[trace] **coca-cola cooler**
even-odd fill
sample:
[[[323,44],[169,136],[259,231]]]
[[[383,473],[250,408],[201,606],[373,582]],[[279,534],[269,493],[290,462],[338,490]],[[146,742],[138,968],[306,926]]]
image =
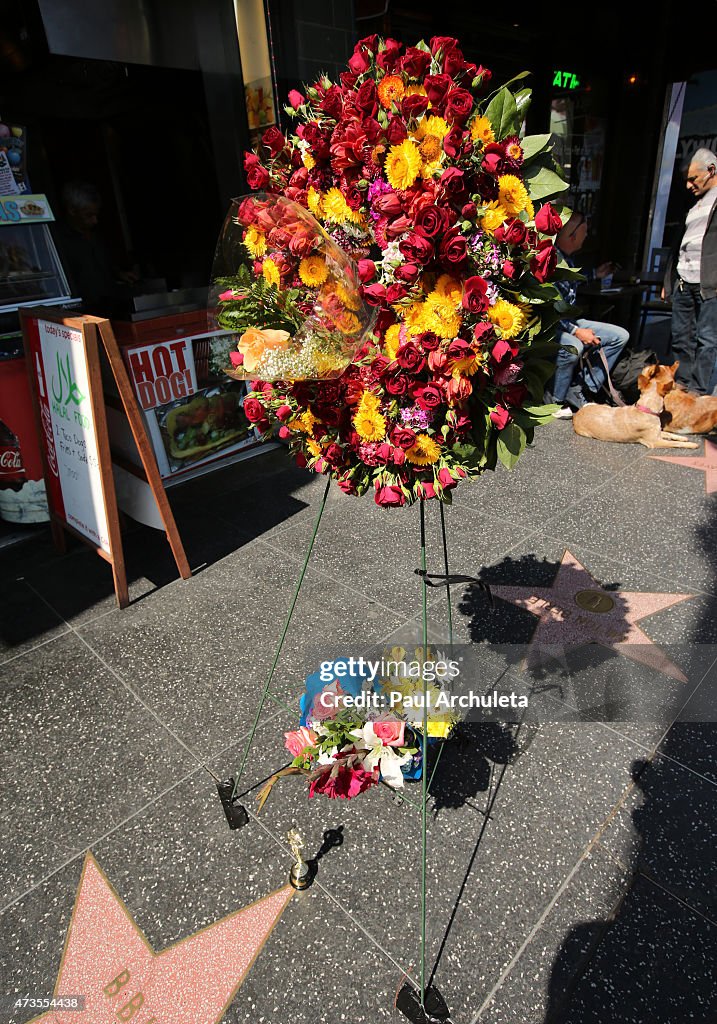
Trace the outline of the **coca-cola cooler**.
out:
[[[7,336],[0,336],[0,518],[11,523],[29,524],[49,521],[41,457],[34,416],[29,383],[22,346],[22,336],[17,333]]]

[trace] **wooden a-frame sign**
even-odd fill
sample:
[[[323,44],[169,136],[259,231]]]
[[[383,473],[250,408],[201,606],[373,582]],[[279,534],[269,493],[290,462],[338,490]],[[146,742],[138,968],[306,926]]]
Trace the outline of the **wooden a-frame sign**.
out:
[[[181,578],[188,579],[191,572],[142,417],[109,320],[92,316],[61,317],[56,310],[36,306],[20,311],[32,396],[43,463],[53,541],[60,552],[66,549],[65,530],[83,541],[111,565],[117,601],[121,609],[129,605],[129,598],[103,390],[99,348],[102,342],[143,467],[123,465],[149,484]]]

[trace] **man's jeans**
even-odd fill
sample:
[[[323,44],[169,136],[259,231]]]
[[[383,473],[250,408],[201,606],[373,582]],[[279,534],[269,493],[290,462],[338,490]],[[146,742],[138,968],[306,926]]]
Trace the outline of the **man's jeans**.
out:
[[[560,332],[557,337],[560,347],[557,355],[555,375],[547,388],[557,403],[563,403],[572,383],[578,361],[583,350],[590,356],[590,366],[578,375],[578,381],[594,394],[605,381],[605,374],[598,352],[597,346],[584,346],[575,336],[565,332]],[[600,346],[605,354],[608,366],[611,370],[629,340],[629,333],[621,327],[613,324],[581,319],[577,321],[578,328],[590,328],[601,340]]]
[[[701,298],[699,285],[680,282],[672,294],[672,357],[679,362],[676,379],[690,390],[701,395],[710,394],[710,384],[717,358],[717,297],[706,300]]]

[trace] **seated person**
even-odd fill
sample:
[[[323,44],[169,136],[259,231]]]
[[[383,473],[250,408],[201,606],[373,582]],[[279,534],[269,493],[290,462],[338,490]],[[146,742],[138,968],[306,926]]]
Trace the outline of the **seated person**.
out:
[[[556,338],[560,346],[556,360],[556,370],[553,378],[548,382],[545,400],[562,406],[557,418],[572,417],[572,410],[582,407],[587,401],[584,391],[595,394],[605,382],[605,372],[597,352],[601,347],[611,370],[629,340],[629,333],[620,326],[581,318],[576,320],[564,319],[560,321]],[[588,231],[587,220],[582,213],[574,212],[557,235],[556,244],[569,266],[575,266],[572,256],[582,248]],[[554,282],[566,303],[574,305],[578,286],[573,280],[559,280]],[[575,373],[579,358],[585,349],[590,355],[590,366],[583,372]],[[603,263],[595,269],[594,277],[603,278],[613,270],[613,263]],[[585,275],[590,279],[593,275],[588,271]]]

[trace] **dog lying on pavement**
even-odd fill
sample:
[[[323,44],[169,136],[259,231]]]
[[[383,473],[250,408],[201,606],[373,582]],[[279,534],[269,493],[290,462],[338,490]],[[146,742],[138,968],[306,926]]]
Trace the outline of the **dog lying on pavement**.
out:
[[[677,383],[665,396],[664,410],[661,419],[663,428],[678,434],[708,434],[717,428],[717,396],[701,396],[689,391]]]
[[[654,365],[648,366],[640,375],[638,385],[641,393],[639,401],[633,406],[612,407],[591,402],[579,409],[572,418],[573,430],[580,435],[600,440],[626,443],[640,443],[649,448],[679,447],[684,448],[697,448],[698,444],[662,429],[661,418],[665,408],[665,398],[675,388],[674,376],[679,364],[675,362],[674,366]]]

